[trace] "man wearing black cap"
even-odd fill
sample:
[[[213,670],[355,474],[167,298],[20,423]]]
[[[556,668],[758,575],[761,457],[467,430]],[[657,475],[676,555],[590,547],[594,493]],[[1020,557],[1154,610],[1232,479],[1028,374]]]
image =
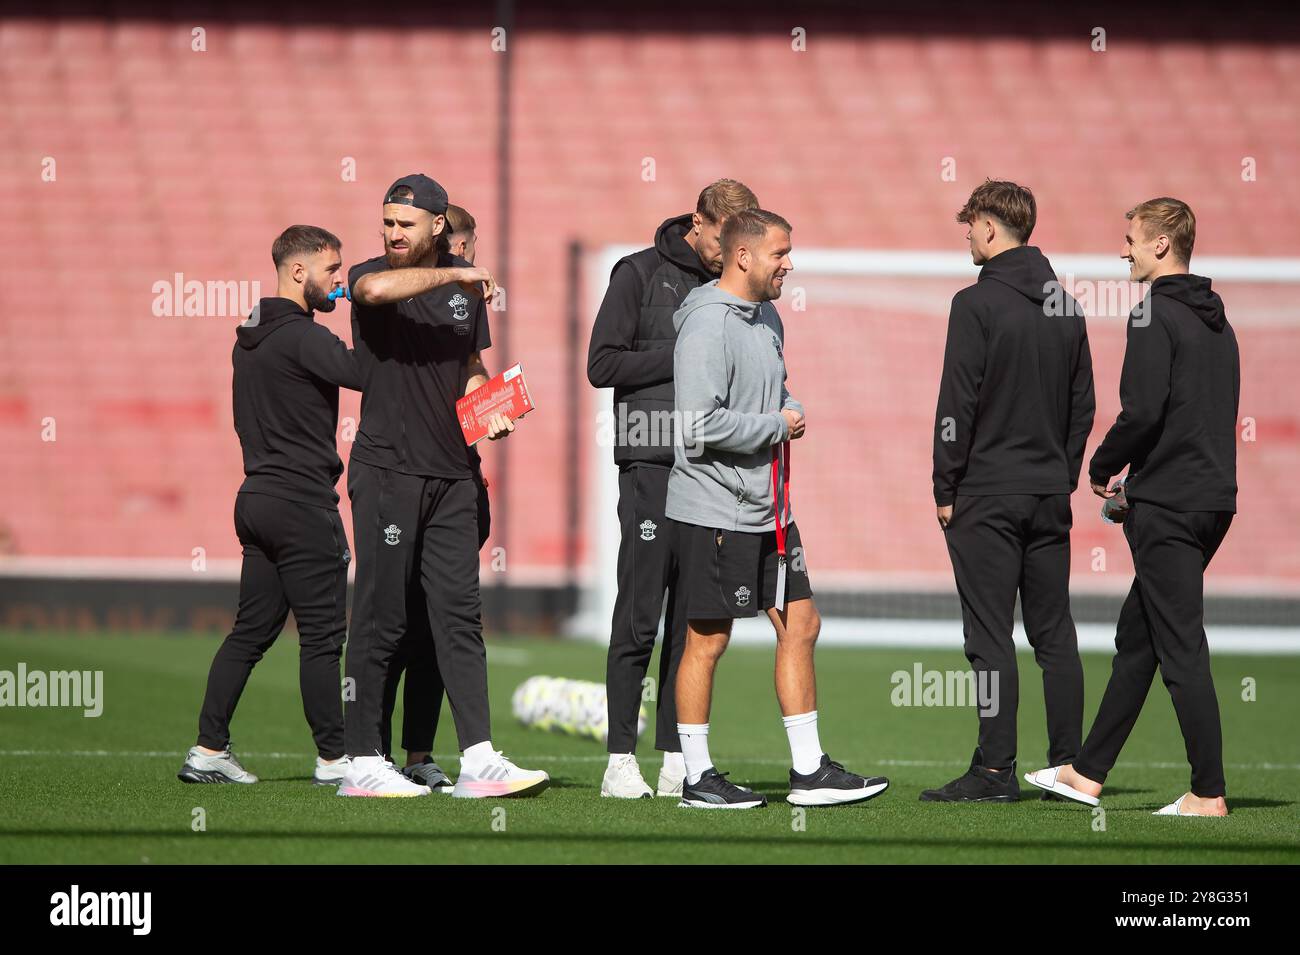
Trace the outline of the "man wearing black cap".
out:
[[[383,209],[385,253],[351,269],[353,338],[364,379],[360,425],[351,456],[348,488],[353,507],[357,578],[346,662],[345,707],[346,750],[352,761],[338,794],[348,796],[422,796],[431,790],[406,778],[382,755],[385,686],[394,655],[408,627],[408,586],[417,579],[422,587],[437,660],[456,725],[463,760],[453,796],[494,797],[537,794],[549,784],[547,773],[520,769],[492,748],[478,575],[477,488],[472,464],[455,413],[455,400],[489,380],[479,353],[491,345],[484,298],[472,284],[482,282],[491,295],[491,275],[439,250],[437,240],[446,226],[447,194],[437,182],[419,174],[401,178],[386,191]],[[495,440],[514,430],[513,423],[500,415],[490,422],[488,438]]]
[[[401,744],[407,755],[402,773],[415,782],[429,787],[434,793],[450,793],[454,787],[453,781],[431,756],[444,696],[444,687],[429,626],[423,590],[417,575],[408,588],[407,631],[389,669],[382,720],[383,753],[391,759],[392,719],[400,682],[404,706]],[[474,265],[476,252],[476,222],[466,209],[449,203],[446,214],[447,224],[436,242],[440,252],[448,252]],[[475,447],[468,449],[478,495],[478,541],[480,550],[490,534],[490,506],[487,480],[482,474],[480,457]]]
[[[339,697],[339,662],[346,626],[346,574],[350,553],[337,506],[336,483],[343,470],[336,445],[339,387],[361,389],[361,372],[353,352],[313,317],[313,311],[333,311],[331,290],[341,288],[340,241],[318,226],[295,225],[285,230],[271,247],[278,278],[277,297],[262,298],[252,315],[238,327],[233,356],[233,410],[246,476],[236,499],[234,518],[243,553],[238,610],[234,626],[212,661],[199,722],[199,736],[178,775],[186,783],[256,783],[258,778],[244,769],[230,749],[229,725],[252,669],[277,638],[292,608],[299,634],[301,693],[318,752],[314,782],[337,785],[345,773],[343,714]]]

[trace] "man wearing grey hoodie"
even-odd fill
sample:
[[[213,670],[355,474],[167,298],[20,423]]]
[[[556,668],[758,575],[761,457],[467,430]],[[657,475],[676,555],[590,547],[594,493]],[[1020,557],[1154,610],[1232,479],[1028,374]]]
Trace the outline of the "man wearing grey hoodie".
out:
[[[777,634],[776,689],[792,751],[789,803],[808,807],[865,801],[886,789],[888,780],[851,774],[822,751],[818,736],[813,650],[820,627],[798,531],[789,513],[789,441],[805,434],[803,408],[786,390],[782,322],[771,302],[780,296],[784,276],[790,269],[790,223],[775,213],[757,209],[738,212],[726,221],[721,234],[723,277],[692,290],[675,314],[674,385],[678,432],[665,509],[680,545],[688,627],[675,687],[678,725],[686,771],[682,807],[744,809],[767,805],[764,796],[730,782],[713,767],[707,743],[714,671],[730,639],[732,620],[765,610]]]

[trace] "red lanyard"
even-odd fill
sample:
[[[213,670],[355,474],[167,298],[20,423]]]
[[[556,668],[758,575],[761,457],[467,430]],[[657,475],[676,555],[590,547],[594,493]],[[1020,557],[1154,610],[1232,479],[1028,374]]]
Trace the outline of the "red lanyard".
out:
[[[778,553],[783,560],[786,555],[786,528],[788,524],[790,511],[789,489],[790,481],[790,443],[788,440],[772,447],[772,463],[771,467],[775,514],[775,528]]]

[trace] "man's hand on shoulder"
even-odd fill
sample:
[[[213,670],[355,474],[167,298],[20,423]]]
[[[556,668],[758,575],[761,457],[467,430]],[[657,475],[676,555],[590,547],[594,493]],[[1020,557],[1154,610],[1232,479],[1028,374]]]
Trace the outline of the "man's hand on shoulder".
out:
[[[373,306],[389,304],[424,294],[440,286],[455,283],[468,283],[471,287],[466,290],[477,292],[481,283],[485,296],[490,297],[496,286],[489,271],[483,268],[468,266],[439,268],[412,267],[369,272],[359,278],[352,286],[353,301],[364,306]]]
[[[486,302],[490,303],[497,287],[494,279],[489,270],[481,267],[471,267],[458,269],[464,275],[456,280],[466,292],[481,292]]]

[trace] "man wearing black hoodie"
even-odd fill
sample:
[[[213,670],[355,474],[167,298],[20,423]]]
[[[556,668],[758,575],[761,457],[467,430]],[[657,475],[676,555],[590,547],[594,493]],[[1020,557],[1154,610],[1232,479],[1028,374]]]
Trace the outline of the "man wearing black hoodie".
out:
[[[200,718],[199,735],[178,776],[186,783],[255,783],[258,778],[244,769],[230,750],[229,724],[252,669],[278,636],[292,608],[300,639],[300,680],[304,709],[319,752],[314,782],[337,784],[346,768],[339,667],[345,632],[346,577],[350,555],[334,486],[344,470],[336,449],[338,387],[361,389],[361,373],[352,351],[326,328],[314,322],[312,312],[334,310],[330,290],[342,287],[340,241],[318,227],[295,225],[284,231],[271,247],[278,278],[277,298],[263,298],[238,330],[233,355],[233,410],[246,476],[235,501],[234,523],[243,548],[239,604],[234,627],[213,659]]]
[[[696,212],[668,219],[656,231],[654,246],[626,256],[616,264],[594,324],[589,345],[588,378],[594,388],[614,387],[614,462],[619,468],[619,516],[622,538],[617,561],[618,584],[607,663],[608,739],[609,762],[602,784],[603,797],[642,798],[652,794],[637,765],[635,751],[642,689],[667,595],[666,640],[661,652],[656,721],[656,748],[666,753],[656,792],[663,797],[680,797],[685,771],[677,730],[674,700],[675,672],[685,638],[686,619],[676,583],[678,559],[664,514],[668,478],[674,459],[671,413],[674,407],[673,354],[676,337],[673,316],[687,294],[722,273],[721,229],[727,217],[759,205],[752,191],[740,182],[724,178],[707,186],[698,196]]]
[[[1032,192],[1012,182],[985,181],[956,216],[966,226],[974,263],[983,266],[976,284],[957,293],[952,304],[935,427],[933,484],[939,524],[944,530],[962,606],[965,652],[975,674],[980,738],[968,772],[940,788],[921,793],[921,801],[966,802],[1016,802],[1020,795],[1015,773],[1018,673],[1012,632],[1015,601],[1019,590],[1025,631],[1043,675],[1050,751],[1059,763],[1077,754],[1082,733],[1083,677],[1068,595],[1069,568],[1070,494],[1076,486],[1095,409],[1091,361],[1083,312],[1061,288],[1049,262],[1037,248],[1026,245],[1037,218]]]
[[[1154,814],[1216,816],[1227,815],[1220,720],[1203,620],[1203,573],[1226,535],[1236,509],[1236,431],[1240,384],[1239,345],[1210,279],[1188,273],[1196,234],[1193,210],[1177,199],[1157,198],[1130,209],[1123,253],[1134,281],[1151,283],[1148,296],[1131,312],[1120,389],[1122,411],[1089,463],[1089,479],[1094,493],[1109,500],[1117,495],[1109,480],[1128,466],[1121,516],[1134,561],[1135,578],[1119,617],[1112,674],[1089,736],[1075,759],[1026,776],[1034,785],[1094,806],[1143,705],[1158,667],[1171,695],[1192,769],[1190,791]]]

